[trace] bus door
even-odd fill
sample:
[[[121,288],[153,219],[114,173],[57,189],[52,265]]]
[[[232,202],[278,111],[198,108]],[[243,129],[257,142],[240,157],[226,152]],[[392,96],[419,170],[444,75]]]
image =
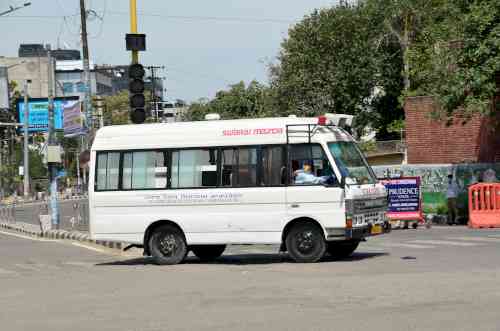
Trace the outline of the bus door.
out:
[[[278,145],[257,147],[248,146],[240,147],[230,147],[221,149],[221,165],[220,186],[228,192],[233,192],[236,198],[229,208],[232,216],[228,221],[228,231],[256,233],[272,232],[280,233],[285,216],[285,191],[286,169],[285,164],[286,155],[284,146]]]

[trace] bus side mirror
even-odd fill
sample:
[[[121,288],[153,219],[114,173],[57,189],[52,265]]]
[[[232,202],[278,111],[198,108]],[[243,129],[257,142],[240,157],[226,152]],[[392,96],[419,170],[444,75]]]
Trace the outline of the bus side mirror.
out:
[[[346,176],[342,176],[340,183],[340,185],[343,189],[345,186],[346,182],[345,178],[346,180]]]

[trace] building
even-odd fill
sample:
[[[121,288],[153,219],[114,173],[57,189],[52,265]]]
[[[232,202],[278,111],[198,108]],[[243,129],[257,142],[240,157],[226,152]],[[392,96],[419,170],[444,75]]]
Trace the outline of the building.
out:
[[[96,66],[96,70],[111,76],[112,78],[112,93],[115,94],[125,90],[129,89],[128,65],[103,65],[99,66]],[[158,100],[164,100],[164,90],[163,79],[155,77],[154,82],[154,93]],[[153,89],[153,79],[149,76],[145,76],[145,89],[146,93],[150,93]]]
[[[20,44],[18,52],[18,57],[46,57],[48,52],[46,47],[42,44]],[[51,55],[57,60],[81,60],[81,55],[80,50],[72,49],[56,49],[51,51]]]
[[[82,60],[65,60],[56,62],[56,96],[79,96],[82,101],[85,95],[85,87],[83,65]],[[91,61],[90,68],[91,91],[97,95],[109,95],[113,94],[113,77],[105,72],[98,70],[96,70],[94,65]]]
[[[32,81],[28,85],[28,94],[34,98],[48,98],[48,61],[47,57],[0,57],[0,66],[7,66],[9,81],[14,81],[17,86],[17,90],[22,91],[24,83],[27,80]]]
[[[405,103],[406,125],[406,139],[408,151],[408,164],[441,164],[466,162],[470,163],[481,162],[500,162],[500,129],[493,119],[478,114],[469,119],[465,119],[459,115],[455,115],[449,123],[432,119],[431,114],[437,107],[432,97],[408,97]]]

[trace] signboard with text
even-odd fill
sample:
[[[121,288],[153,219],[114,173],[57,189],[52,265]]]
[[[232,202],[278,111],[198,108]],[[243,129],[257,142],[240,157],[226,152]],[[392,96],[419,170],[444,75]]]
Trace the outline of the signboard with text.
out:
[[[30,98],[28,101],[28,114],[29,132],[47,132],[48,130],[49,117],[48,106],[48,98]],[[67,97],[63,98],[54,98],[54,110],[55,130],[62,130],[63,126],[64,106],[68,103],[78,101],[79,97]],[[20,123],[24,123],[24,102],[22,98],[17,100],[16,105],[18,120]]]
[[[64,137],[73,137],[81,135],[85,135],[86,131],[83,125],[83,116],[81,110],[81,102],[77,101],[67,101],[63,106],[63,121]]]
[[[420,177],[402,177],[398,178],[383,179],[379,181],[386,187],[388,194],[388,208],[387,217],[392,220],[420,220],[423,218],[421,205],[420,184]]]

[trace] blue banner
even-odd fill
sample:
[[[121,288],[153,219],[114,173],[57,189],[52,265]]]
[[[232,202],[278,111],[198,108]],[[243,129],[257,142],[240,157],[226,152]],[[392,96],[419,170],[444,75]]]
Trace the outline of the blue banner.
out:
[[[44,132],[48,131],[48,120],[49,116],[48,109],[48,99],[45,98],[28,99],[28,114],[29,132]],[[63,130],[63,119],[64,113],[63,108],[67,103],[77,101],[79,97],[73,97],[69,98],[54,98],[54,110],[55,130]],[[20,123],[24,123],[24,101],[21,99],[17,99],[17,105],[18,119]]]
[[[416,213],[420,213],[421,206],[420,199],[420,178],[416,177],[410,178],[386,179],[381,181],[385,186],[388,192],[388,214],[394,214],[400,217],[407,213],[412,215],[416,215]]]

